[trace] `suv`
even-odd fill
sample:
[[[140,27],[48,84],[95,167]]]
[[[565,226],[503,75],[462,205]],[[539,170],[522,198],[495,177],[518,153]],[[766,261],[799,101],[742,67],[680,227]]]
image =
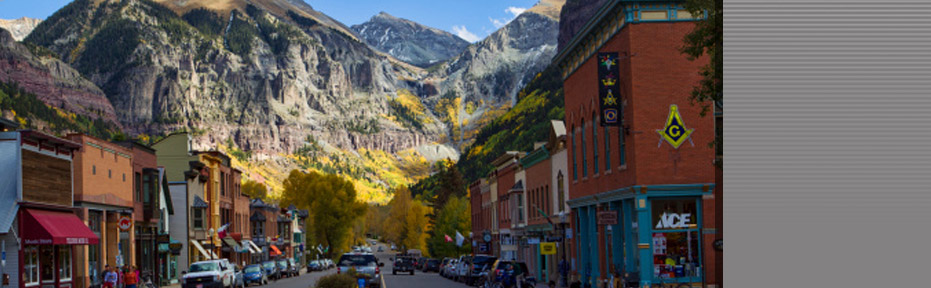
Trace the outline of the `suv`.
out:
[[[436,259],[427,259],[426,261],[425,259],[422,270],[424,273],[432,271],[435,272],[439,272],[440,262],[440,260]]]
[[[453,279],[459,282],[464,282],[465,278],[468,274],[468,272],[471,268],[472,257],[468,255],[464,255],[459,258],[455,267],[455,274],[452,275]]]
[[[183,275],[181,280],[183,288],[221,288],[232,287],[235,276],[232,265],[231,266],[226,258],[219,260],[213,260],[196,262],[190,266],[189,271]]]
[[[412,257],[408,256],[399,256],[394,259],[394,262],[392,268],[392,274],[397,276],[397,272],[408,272],[412,275],[414,275],[415,265],[415,261]]]
[[[475,281],[484,276],[482,272],[487,270],[486,268],[490,267],[494,264],[497,259],[496,257],[488,255],[475,255],[471,260],[471,266],[466,266],[465,271],[460,272],[460,274],[464,274],[464,281],[467,285],[472,286],[475,282]]]
[[[378,288],[381,286],[380,269],[383,265],[383,263],[379,263],[376,257],[371,253],[344,253],[337,263],[337,274],[344,273],[349,273],[350,270],[354,269],[356,273],[355,277],[365,279],[366,286],[370,288]]]
[[[265,276],[266,274],[267,279],[273,279],[277,281],[281,278],[281,272],[278,267],[277,263],[274,261],[266,261],[262,263],[262,266],[265,271]]]

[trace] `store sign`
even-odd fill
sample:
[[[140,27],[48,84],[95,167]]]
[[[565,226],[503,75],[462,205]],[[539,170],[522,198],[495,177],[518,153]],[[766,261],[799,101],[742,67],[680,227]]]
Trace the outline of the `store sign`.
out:
[[[597,224],[600,225],[617,225],[618,223],[617,218],[618,220],[618,215],[617,211],[601,211],[597,213]]]
[[[131,219],[127,216],[122,216],[119,218],[118,225],[119,229],[124,231],[128,230],[132,227],[132,223]]]
[[[540,244],[540,239],[538,238],[528,238],[527,240],[527,244],[530,245]]]
[[[622,119],[620,101],[620,90],[619,71],[617,63],[618,57],[618,52],[611,52],[607,53],[598,53],[598,77],[599,99],[601,114],[601,126],[619,126]]]
[[[690,137],[695,128],[686,128],[678,109],[677,105],[673,104],[670,107],[669,113],[667,119],[663,128],[655,130],[661,135],[660,146],[663,140],[669,143],[673,148],[678,149],[685,140],[689,140],[691,142]],[[692,143],[693,147],[694,143]]]
[[[550,242],[543,242],[545,243],[540,243],[540,254],[543,255],[555,255],[556,253],[556,243]]]
[[[676,214],[678,213],[663,213],[657,223],[655,227],[657,229],[675,229],[688,228],[691,221],[691,213]]]

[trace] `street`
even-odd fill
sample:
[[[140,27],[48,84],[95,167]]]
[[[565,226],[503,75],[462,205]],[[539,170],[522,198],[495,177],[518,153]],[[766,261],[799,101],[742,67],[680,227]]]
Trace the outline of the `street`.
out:
[[[465,288],[469,286],[441,277],[437,272],[424,273],[418,270],[414,275],[404,274],[392,275],[391,271],[393,263],[390,259],[398,252],[392,251],[383,243],[378,243],[373,249],[377,250],[379,246],[383,248],[385,252],[375,252],[376,255],[384,265],[381,269],[381,274],[384,279],[385,288],[421,288],[444,287]]]
[[[270,281],[268,285],[256,286],[251,287],[264,287],[287,288],[305,288],[314,287],[318,279],[323,276],[336,273],[336,269],[331,269],[326,271],[319,271],[303,274],[297,277],[288,278],[284,278],[280,280],[276,281]]]

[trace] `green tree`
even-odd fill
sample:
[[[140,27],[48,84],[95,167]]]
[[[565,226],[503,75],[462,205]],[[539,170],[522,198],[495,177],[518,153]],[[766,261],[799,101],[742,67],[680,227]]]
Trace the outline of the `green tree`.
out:
[[[242,182],[241,190],[243,194],[253,199],[257,199],[255,198],[266,200],[267,198],[267,187],[262,183],[257,182],[252,180],[247,179]]]
[[[384,232],[387,239],[395,243],[403,249],[417,249],[424,250],[426,247],[427,232],[429,228],[429,220],[427,215],[431,213],[430,208],[425,205],[420,201],[412,199],[410,191],[404,186],[399,186],[395,191],[394,196],[388,205],[389,207],[388,216],[383,224],[386,227],[392,227]]]
[[[284,189],[281,198],[282,205],[288,205],[293,204],[300,209],[306,209],[311,213],[306,225],[308,237],[312,237],[313,243],[329,247],[328,256],[338,255],[343,251],[347,251],[351,243],[352,230],[356,221],[364,215],[367,207],[365,203],[359,201],[353,183],[337,175],[312,172],[306,173],[293,169],[283,183]]]
[[[709,63],[702,67],[700,71],[702,79],[694,88],[691,95],[692,102],[702,105],[702,116],[706,115],[713,105],[723,106],[723,0],[687,0],[683,6],[693,15],[701,15],[707,12],[707,17],[697,22],[693,30],[684,37],[684,46],[680,48],[681,52],[687,55],[689,59],[694,60],[705,55],[709,56]],[[710,145],[715,146],[719,154],[723,154],[723,127],[718,127],[715,136],[715,141]],[[717,161],[715,165],[723,165],[722,161]]]
[[[455,242],[446,242],[445,237],[447,235],[455,239],[456,232],[460,232],[467,237],[468,233],[471,229],[471,211],[470,204],[467,198],[458,197],[454,196],[448,200],[446,204],[439,211],[436,215],[436,223],[433,227],[432,234],[427,243],[430,255],[437,258],[448,257],[456,257],[471,250],[471,243],[468,239],[464,242],[462,247],[457,247]]]
[[[437,196],[433,204],[433,207],[444,207],[447,201],[452,197],[465,197],[466,195],[465,183],[461,174],[455,166],[455,162],[448,159],[437,164],[441,167],[438,187]]]

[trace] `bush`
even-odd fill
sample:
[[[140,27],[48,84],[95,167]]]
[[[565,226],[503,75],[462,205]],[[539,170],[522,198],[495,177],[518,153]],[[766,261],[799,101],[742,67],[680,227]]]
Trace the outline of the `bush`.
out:
[[[236,15],[233,18],[226,36],[227,48],[232,52],[243,57],[247,57],[251,52],[253,39],[258,35],[258,32],[254,25]]]
[[[358,286],[356,278],[348,274],[333,274],[321,277],[317,282],[315,288],[354,288]]]
[[[199,31],[204,35],[212,38],[222,34],[225,25],[224,20],[216,13],[205,8],[198,8],[190,11],[182,16],[184,20]]]

